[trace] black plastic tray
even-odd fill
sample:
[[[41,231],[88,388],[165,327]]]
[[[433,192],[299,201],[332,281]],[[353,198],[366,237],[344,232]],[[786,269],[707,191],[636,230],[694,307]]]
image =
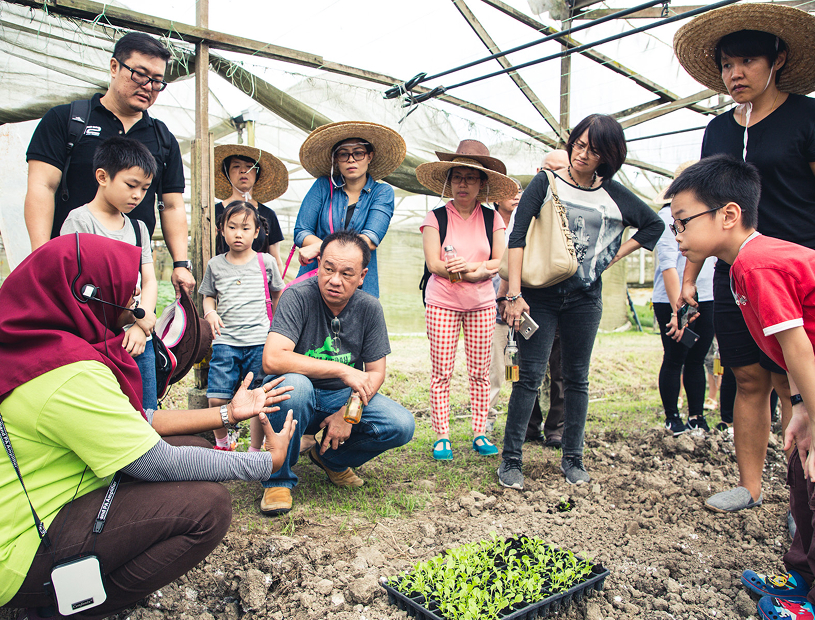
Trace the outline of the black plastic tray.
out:
[[[589,595],[594,591],[602,591],[606,577],[611,573],[601,565],[597,564],[592,566],[592,576],[580,583],[563,592],[551,595],[533,603],[521,603],[519,608],[499,616],[500,620],[534,620],[567,608],[572,602],[579,603],[583,597]],[[389,603],[407,612],[408,615],[423,620],[446,620],[445,616],[431,608],[439,609],[436,603],[433,599],[426,600],[423,596],[409,597],[383,582],[382,585],[388,594]]]

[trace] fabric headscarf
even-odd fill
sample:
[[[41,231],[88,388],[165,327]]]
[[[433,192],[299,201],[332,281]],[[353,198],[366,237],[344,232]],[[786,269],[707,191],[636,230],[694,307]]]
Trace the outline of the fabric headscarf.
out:
[[[109,368],[135,409],[144,415],[141,400],[142,388],[141,377],[135,361],[122,346],[124,332],[115,328],[122,310],[96,301],[81,302],[72,295],[71,285],[78,272],[77,235],[67,235],[53,239],[32,253],[7,277],[0,290],[0,403],[15,388],[47,372],[77,361],[99,361]],[[98,296],[105,301],[126,305],[135,288],[139,271],[141,250],[135,246],[96,235],[79,233],[82,273],[74,287],[78,296],[83,285],[90,283],[99,288]]]

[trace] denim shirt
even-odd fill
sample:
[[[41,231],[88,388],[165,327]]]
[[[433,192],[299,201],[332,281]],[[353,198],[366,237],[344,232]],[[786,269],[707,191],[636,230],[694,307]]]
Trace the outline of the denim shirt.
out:
[[[392,187],[384,183],[378,183],[369,174],[366,183],[362,190],[347,229],[366,236],[376,245],[380,245],[386,233],[394,211],[394,192]],[[323,176],[316,180],[305,197],[299,210],[294,230],[294,243],[300,248],[308,235],[314,235],[323,240],[330,232],[328,206],[331,196],[328,176]],[[343,230],[348,204],[348,197],[342,187],[335,188],[333,193],[332,220],[334,231]],[[373,250],[362,290],[376,297],[379,296],[376,250]],[[317,268],[316,260],[305,266],[301,266],[298,276]]]

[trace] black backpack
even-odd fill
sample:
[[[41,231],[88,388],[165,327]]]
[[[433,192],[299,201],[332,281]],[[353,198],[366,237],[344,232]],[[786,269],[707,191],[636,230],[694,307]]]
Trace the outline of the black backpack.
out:
[[[483,205],[479,205],[481,206],[486,235],[488,240],[491,256],[493,243],[493,231],[495,211]],[[446,238],[448,219],[445,205],[433,210],[439,226],[439,233],[442,249],[444,246],[444,242]],[[424,272],[419,284],[419,288],[422,292],[422,299],[425,306],[426,285],[431,275],[426,263],[424,265]]]
[[[92,100],[75,100],[70,105],[68,124],[68,138],[66,144],[66,159],[63,167],[60,188],[61,199],[65,201],[69,200],[69,192],[67,186],[67,172],[71,162],[72,150],[84,134],[88,124],[92,104]],[[163,194],[162,189],[163,172],[166,168],[169,155],[172,136],[165,124],[153,118],[153,123],[160,154],[160,159],[157,163],[159,167],[156,195],[160,212],[164,206],[162,199]]]

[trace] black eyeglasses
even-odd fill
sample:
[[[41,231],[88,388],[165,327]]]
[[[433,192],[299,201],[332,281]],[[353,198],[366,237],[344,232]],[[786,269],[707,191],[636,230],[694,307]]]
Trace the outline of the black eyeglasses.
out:
[[[127,69],[131,72],[131,77],[132,81],[141,86],[144,86],[150,84],[150,88],[154,91],[159,92],[163,91],[169,84],[165,81],[152,78],[141,72],[133,69],[120,60],[117,59],[120,65]]]
[[[332,346],[336,353],[340,351],[342,343],[339,335],[341,328],[340,320],[337,317],[333,317],[330,325],[332,333]]]
[[[687,218],[679,219],[674,219],[674,224],[670,224],[669,228],[674,235],[676,235],[685,231],[688,222],[698,217],[717,211],[727,205],[722,205],[722,206],[691,216]]]
[[[353,157],[353,161],[361,161],[368,154],[367,150],[355,150],[351,152],[342,152],[336,153],[336,157],[339,162],[345,162],[349,161]]]

